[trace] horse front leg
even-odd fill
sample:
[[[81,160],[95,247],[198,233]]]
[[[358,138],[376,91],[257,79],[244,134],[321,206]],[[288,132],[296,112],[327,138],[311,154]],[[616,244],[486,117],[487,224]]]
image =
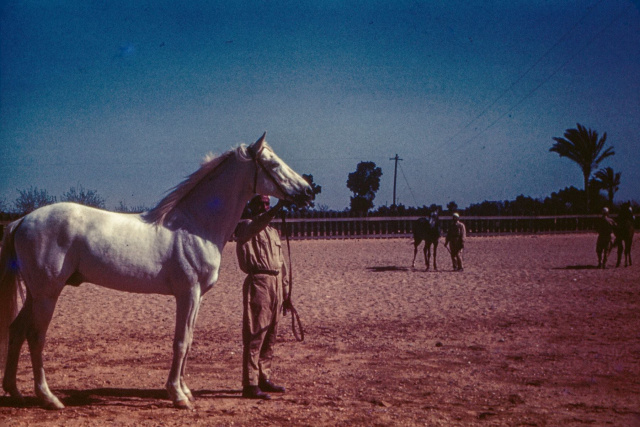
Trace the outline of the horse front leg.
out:
[[[195,328],[195,324],[196,324],[200,306],[202,301],[202,296],[201,296],[195,308],[195,313],[192,317],[192,321],[190,323],[190,334],[188,342],[187,353],[185,356],[180,377],[180,386],[182,390],[185,395],[191,402],[195,401],[195,400],[191,391],[187,385],[185,379],[185,375],[188,357],[190,352],[193,340],[193,335]]]
[[[169,375],[166,386],[169,396],[176,408],[183,409],[192,409],[192,405],[190,401],[193,397],[190,391],[184,382],[184,375],[186,359],[193,337],[193,329],[201,298],[199,287],[195,286],[189,291],[176,296],[176,322],[173,346],[173,359]]]
[[[437,240],[433,247],[433,260],[434,270],[436,271],[438,270],[437,265],[437,260],[436,262],[437,254],[437,245],[438,247]]]
[[[616,268],[620,266],[624,250],[623,246],[622,241],[616,242],[618,241],[614,242],[614,245],[617,246],[617,257]]]
[[[427,272],[429,269],[430,249],[430,247],[428,243],[426,241],[425,244],[423,251],[424,253],[424,258]]]
[[[418,250],[418,244],[417,246],[414,242],[414,251],[413,255],[412,268],[415,268],[415,262]]]

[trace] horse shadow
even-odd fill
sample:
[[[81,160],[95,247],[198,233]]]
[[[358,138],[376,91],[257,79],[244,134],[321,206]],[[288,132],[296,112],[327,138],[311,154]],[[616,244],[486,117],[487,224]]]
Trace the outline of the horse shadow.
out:
[[[565,267],[554,267],[553,270],[584,270],[597,269],[599,268],[595,265],[569,265]]]
[[[143,389],[121,388],[95,388],[86,390],[68,389],[61,389],[56,391],[60,393],[60,399],[66,407],[97,406],[121,406],[138,407],[142,406],[167,407],[174,407],[169,398],[166,389]],[[191,390],[195,398],[223,399],[242,398],[242,390],[222,389],[220,390]],[[11,408],[9,407],[37,408],[41,406],[41,402],[34,396],[25,396],[23,402],[18,404],[16,400],[9,396],[0,396],[0,407]]]
[[[380,272],[399,271],[407,271],[411,270],[410,268],[406,267],[395,266],[389,265],[391,266],[379,266],[367,267],[367,270],[373,272]]]

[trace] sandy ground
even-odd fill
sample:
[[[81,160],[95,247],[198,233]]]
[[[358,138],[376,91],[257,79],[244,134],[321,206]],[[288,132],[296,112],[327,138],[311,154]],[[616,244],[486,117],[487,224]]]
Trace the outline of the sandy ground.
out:
[[[61,411],[41,410],[34,398],[30,363],[25,345],[19,372],[19,385],[28,398],[26,407],[15,407],[9,396],[0,397],[0,425],[217,425],[402,425],[519,426],[593,425],[640,426],[640,243],[636,237],[633,255],[637,261],[633,267],[595,270],[595,235],[471,237],[466,248],[464,272],[453,272],[447,251],[440,245],[438,272],[411,269],[412,247],[408,239],[376,240],[297,241],[292,244],[294,272],[294,302],[305,326],[306,340],[300,344],[293,338],[289,317],[284,319],[277,349],[275,380],[287,387],[287,393],[267,402],[241,399],[241,285],[243,278],[234,256],[235,244],[226,246],[219,284],[204,298],[188,368],[188,382],[197,399],[195,411],[174,410],[164,391],[170,361],[175,308],[173,298],[121,293],[86,284],[78,288],[67,287],[60,298],[45,348],[46,366],[50,386],[67,407]]]

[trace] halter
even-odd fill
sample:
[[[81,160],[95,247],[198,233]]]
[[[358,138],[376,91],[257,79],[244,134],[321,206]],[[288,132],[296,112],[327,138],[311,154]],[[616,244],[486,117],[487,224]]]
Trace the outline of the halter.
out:
[[[254,178],[253,183],[253,193],[257,195],[257,182],[259,170],[262,169],[266,175],[276,186],[280,190],[283,195],[286,195],[287,193],[280,183],[276,180],[267,168],[262,163],[259,156],[259,152],[256,152],[252,147],[248,145],[247,150],[256,167],[255,168]]]

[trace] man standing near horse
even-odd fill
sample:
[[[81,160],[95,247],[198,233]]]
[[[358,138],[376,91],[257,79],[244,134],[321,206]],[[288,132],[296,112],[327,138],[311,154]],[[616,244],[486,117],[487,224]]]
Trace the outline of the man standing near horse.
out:
[[[285,263],[278,231],[269,225],[283,205],[282,200],[271,210],[269,196],[257,195],[249,202],[245,211],[245,220],[240,222],[236,230],[237,242],[236,251],[239,265],[242,271],[247,274],[243,287],[243,352],[242,381],[244,398],[269,400],[271,396],[266,392],[285,393],[285,388],[271,382],[271,366],[278,325],[283,309],[288,310],[290,305],[288,298],[289,286]]]
[[[635,231],[635,218],[633,214],[633,209],[630,202],[622,205],[621,210],[617,218],[617,226],[614,230],[615,240],[612,247],[618,247],[616,268],[620,266],[622,256],[624,253],[625,263],[625,267],[632,265],[631,248]]]
[[[605,206],[602,210],[602,214],[596,223],[596,231],[598,234],[596,245],[596,251],[598,259],[598,268],[606,268],[607,258],[612,246],[613,239],[612,237],[617,224],[609,216],[609,209]]]
[[[448,230],[445,242],[445,247],[449,246],[449,249],[452,261],[454,271],[463,271],[462,252],[466,238],[466,227],[459,219],[459,213],[453,213],[453,220]]]

